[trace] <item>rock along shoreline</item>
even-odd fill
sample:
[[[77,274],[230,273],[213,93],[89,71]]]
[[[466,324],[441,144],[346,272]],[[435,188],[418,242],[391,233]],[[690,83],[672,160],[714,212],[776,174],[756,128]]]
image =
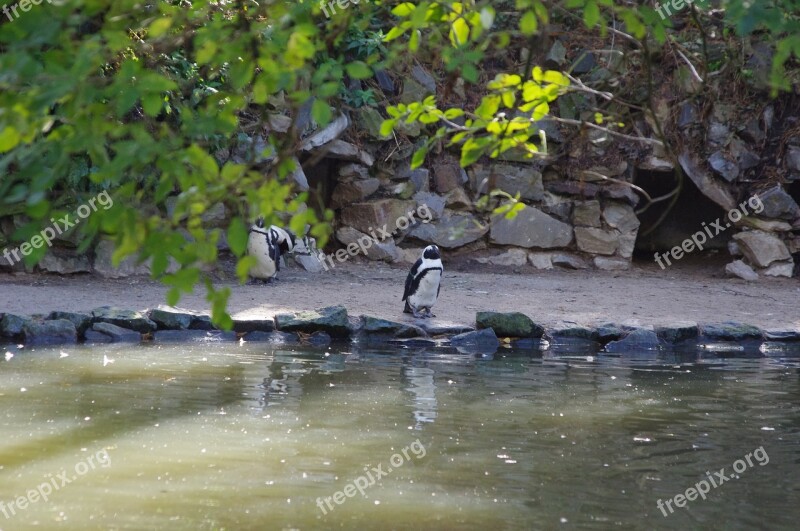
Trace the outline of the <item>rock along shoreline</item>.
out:
[[[348,341],[368,345],[389,345],[413,347],[451,346],[465,353],[492,353],[502,345],[520,349],[544,350],[553,344],[571,350],[591,350],[614,354],[669,350],[687,351],[701,349],[740,352],[748,356],[766,356],[769,351],[800,351],[800,329],[763,329],[750,325],[731,321],[716,323],[677,323],[652,327],[640,327],[612,324],[585,326],[569,322],[547,327],[538,324],[521,312],[477,311],[474,325],[440,325],[429,321],[399,322],[363,315],[351,317],[344,306],[332,306],[316,310],[277,314],[272,317],[234,319],[231,332],[217,329],[206,314],[165,306],[143,312],[104,306],[87,313],[54,311],[49,314],[29,316],[0,312],[0,345],[50,346],[76,344],[97,345],[111,343],[184,343],[230,341],[265,342],[277,345],[293,345],[326,346],[332,342]]]

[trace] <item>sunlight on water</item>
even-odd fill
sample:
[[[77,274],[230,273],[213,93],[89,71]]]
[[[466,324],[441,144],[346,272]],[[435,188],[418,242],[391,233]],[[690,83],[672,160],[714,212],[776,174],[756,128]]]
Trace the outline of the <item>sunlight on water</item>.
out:
[[[343,349],[280,349],[248,343],[204,345],[20,350],[0,368],[0,529],[432,529],[629,528],[794,529],[800,514],[800,370],[796,359],[722,359],[710,354],[636,359],[507,351],[487,357],[470,356],[443,349],[382,351],[347,345]],[[672,499],[719,469],[733,476],[732,464],[762,446],[769,463],[755,462],[734,478],[664,517],[656,501]]]

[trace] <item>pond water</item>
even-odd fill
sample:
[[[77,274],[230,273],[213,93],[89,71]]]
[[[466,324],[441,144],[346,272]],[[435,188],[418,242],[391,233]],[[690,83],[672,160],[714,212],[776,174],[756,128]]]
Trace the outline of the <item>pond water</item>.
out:
[[[467,355],[441,348],[384,350],[347,344],[324,349],[278,348],[258,343],[9,350],[0,372],[0,529],[572,529],[753,529],[797,529],[800,512],[800,357],[734,358],[706,352],[613,357],[587,353],[500,350],[492,356]]]

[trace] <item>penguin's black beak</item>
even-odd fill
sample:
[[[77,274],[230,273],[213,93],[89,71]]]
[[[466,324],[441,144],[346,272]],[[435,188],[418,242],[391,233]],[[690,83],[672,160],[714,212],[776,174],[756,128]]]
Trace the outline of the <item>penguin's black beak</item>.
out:
[[[262,228],[264,228],[264,219],[263,217],[259,217],[256,221],[256,223],[257,227]]]

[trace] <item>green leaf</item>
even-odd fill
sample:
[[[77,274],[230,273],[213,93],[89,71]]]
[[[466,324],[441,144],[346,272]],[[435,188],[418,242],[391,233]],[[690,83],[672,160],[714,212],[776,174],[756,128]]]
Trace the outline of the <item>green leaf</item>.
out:
[[[1,131],[0,132],[0,153],[6,152],[14,148],[20,142],[21,136],[15,128],[11,126],[8,126]]]
[[[373,74],[369,66],[365,63],[361,61],[353,61],[355,62],[348,63],[345,68],[349,76],[355,79],[366,79],[371,78]]]
[[[395,26],[390,30],[384,38],[384,42],[390,42],[396,39],[401,36],[405,33],[406,28],[402,26]]]
[[[172,17],[164,17],[162,18],[157,18],[154,22],[150,24],[148,32],[148,37],[156,38],[162,35],[171,27],[172,23]]]
[[[424,162],[429,149],[428,143],[416,150],[412,158],[411,167],[412,170],[418,169]]]
[[[469,26],[464,18],[458,18],[453,23],[450,33],[450,38],[451,44],[455,47],[460,47],[468,43],[470,31]]]
[[[163,97],[158,93],[147,93],[142,98],[142,106],[145,113],[151,117],[157,117],[161,112],[163,104]]]
[[[522,34],[526,36],[530,36],[536,33],[538,29],[538,19],[533,11],[527,11],[523,16],[520,21],[520,30]]]
[[[231,250],[237,257],[242,256],[245,252],[249,235],[248,229],[243,221],[240,217],[234,217],[230,222],[227,234],[227,240]]]
[[[395,126],[396,120],[391,119],[387,119],[382,122],[380,129],[380,135],[383,137],[387,137],[391,136]]]
[[[407,2],[398,5],[391,10],[392,14],[401,17],[407,17],[413,13],[416,7],[413,3]]]
[[[327,125],[332,120],[332,112],[328,103],[320,99],[315,99],[312,105],[312,116],[317,123],[321,126]]]
[[[601,16],[599,7],[596,1],[588,1],[584,9],[584,14],[583,18],[585,23],[588,28],[593,28],[600,20]]]

